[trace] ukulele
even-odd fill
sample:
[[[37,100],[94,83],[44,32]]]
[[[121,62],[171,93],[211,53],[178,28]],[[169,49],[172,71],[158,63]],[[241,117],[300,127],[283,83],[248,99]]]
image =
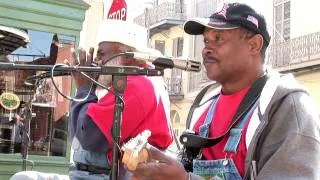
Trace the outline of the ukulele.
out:
[[[139,134],[138,135],[122,145],[121,150],[123,151],[122,162],[127,168],[128,170],[133,171],[134,171],[139,163],[147,162],[149,155],[147,150],[148,146],[150,146],[148,143],[148,139],[151,135],[151,131],[149,130],[145,130]]]

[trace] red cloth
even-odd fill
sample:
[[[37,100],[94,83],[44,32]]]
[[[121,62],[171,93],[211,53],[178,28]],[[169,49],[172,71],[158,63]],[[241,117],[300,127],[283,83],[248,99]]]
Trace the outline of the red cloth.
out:
[[[152,134],[148,141],[151,144],[160,149],[166,149],[173,141],[172,131],[169,125],[169,118],[171,117],[165,114],[170,112],[169,105],[167,106],[163,104],[164,98],[168,98],[167,93],[163,85],[163,92],[161,92],[161,88],[154,88],[153,82],[148,78],[144,76],[128,76],[127,85],[124,95],[124,103],[125,101],[121,129],[121,136],[120,143],[128,141],[131,138],[136,136],[144,130],[149,129],[152,133]],[[111,135],[111,131],[113,119],[115,96],[111,93],[107,93],[98,103],[91,103],[88,108],[87,113],[93,120],[106,137],[110,146],[109,151],[109,158],[111,153],[113,142]]]
[[[231,123],[234,115],[241,101],[247,92],[250,87],[244,89],[239,92],[235,93],[231,95],[224,95],[221,93],[219,100],[217,103],[214,115],[213,114],[214,121],[211,123],[209,137],[215,137],[225,132]],[[242,178],[244,174],[245,163],[245,159],[247,151],[245,140],[245,136],[248,124],[248,122],[243,131],[237,153],[228,153],[227,156],[228,158],[232,158]],[[214,146],[207,148],[203,148],[203,158],[209,160],[224,159],[227,154],[223,151],[229,137],[228,134],[223,140]],[[195,132],[199,133],[199,127],[204,123],[209,107],[202,115],[196,123],[194,127]]]

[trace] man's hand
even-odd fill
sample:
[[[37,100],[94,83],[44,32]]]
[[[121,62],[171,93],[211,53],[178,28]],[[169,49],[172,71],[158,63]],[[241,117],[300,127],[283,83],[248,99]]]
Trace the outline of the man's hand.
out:
[[[90,48],[88,53],[83,49],[75,50],[76,52],[72,52],[72,57],[71,62],[66,62],[69,63],[71,65],[88,66],[90,66],[93,62],[93,58],[94,48]],[[79,88],[80,86],[84,86],[89,84],[90,80],[88,80],[85,76],[78,72],[73,72],[72,74],[73,78],[75,81],[76,87]],[[78,60],[78,55],[79,53],[79,62],[78,62],[77,58]],[[78,52],[78,54],[76,53]]]
[[[188,178],[188,174],[185,170],[182,164],[176,160],[170,157],[165,155],[164,153],[157,149],[153,147],[150,147],[149,150],[150,161],[146,163],[141,163],[137,166],[136,170],[131,173],[133,173],[132,180],[172,180],[170,179],[179,180],[187,180]]]

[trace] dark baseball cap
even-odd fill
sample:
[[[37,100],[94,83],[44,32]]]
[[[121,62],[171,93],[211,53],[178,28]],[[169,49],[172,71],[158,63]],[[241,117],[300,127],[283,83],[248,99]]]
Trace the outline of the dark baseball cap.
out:
[[[197,18],[191,19],[185,22],[184,27],[184,31],[189,34],[194,35],[204,34],[203,33],[206,27],[220,30],[233,29],[241,27],[253,32],[257,34],[261,34],[267,46],[269,45],[270,40],[270,36],[267,30],[266,22],[264,17],[258,13],[246,4],[234,3],[229,3],[224,5],[220,11],[213,14],[207,18]]]

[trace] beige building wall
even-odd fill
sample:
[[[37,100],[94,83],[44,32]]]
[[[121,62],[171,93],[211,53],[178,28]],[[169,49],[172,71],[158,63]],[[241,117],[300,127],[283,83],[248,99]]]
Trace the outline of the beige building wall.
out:
[[[89,50],[90,47],[94,47],[96,52],[98,45],[97,47],[96,40],[96,34],[97,28],[103,18],[103,7],[104,5],[102,0],[89,0],[85,1],[90,5],[90,8],[86,11],[85,20],[83,23],[83,27],[82,30],[80,34],[80,38],[79,47],[81,47],[87,50]]]
[[[291,12],[290,16],[291,20],[291,38],[293,38],[312,33],[319,32],[320,30],[320,21],[318,20],[318,16],[314,14],[319,10],[318,8],[320,5],[320,1],[318,0],[309,0],[305,1],[297,0],[291,0]]]
[[[182,90],[185,97],[181,100],[171,100],[171,112],[177,112],[177,114],[171,114],[172,119],[173,128],[178,135],[178,139],[181,134],[186,128],[185,127],[187,116],[191,105],[194,99],[197,92],[189,93],[187,92],[189,76],[193,74],[183,71],[182,74]],[[155,47],[155,40],[165,41],[165,49],[164,56],[173,56],[173,40],[179,37],[183,37],[184,41],[183,46],[183,57],[190,57],[190,47],[188,46],[193,44],[189,42],[191,42],[193,37],[183,32],[182,25],[178,26],[175,26],[167,30],[160,33],[154,34],[151,38],[151,47]],[[165,70],[164,77],[167,78],[171,77],[171,70]],[[175,118],[181,119],[179,122],[175,122],[174,119]]]
[[[173,56],[173,41],[175,38],[182,37],[184,38],[183,51],[183,58],[184,56],[187,60],[187,57],[191,56],[189,54],[189,47],[190,43],[189,43],[191,39],[189,35],[183,32],[182,25],[180,26],[175,26],[166,31],[162,31],[161,33],[154,34],[151,38],[151,47],[155,48],[155,40],[158,40],[165,41],[165,50],[164,55],[169,57]],[[188,84],[188,78],[189,74],[187,72],[183,72],[182,77],[183,85],[182,90],[183,88],[183,92],[187,92]],[[171,73],[171,70],[165,70],[165,74],[164,77],[170,77]]]
[[[308,90],[315,102],[319,109],[320,109],[320,70],[316,70],[318,71],[314,71],[297,75],[295,76],[298,81]]]
[[[165,51],[164,55],[168,56],[172,56],[173,50],[173,39],[184,36],[184,32],[183,31],[182,26],[175,26],[169,29],[170,30],[163,31],[159,33],[155,34],[151,37],[151,47],[155,47],[155,40],[160,40],[165,41]],[[185,43],[184,44],[185,46]],[[184,48],[185,50],[185,47]]]

